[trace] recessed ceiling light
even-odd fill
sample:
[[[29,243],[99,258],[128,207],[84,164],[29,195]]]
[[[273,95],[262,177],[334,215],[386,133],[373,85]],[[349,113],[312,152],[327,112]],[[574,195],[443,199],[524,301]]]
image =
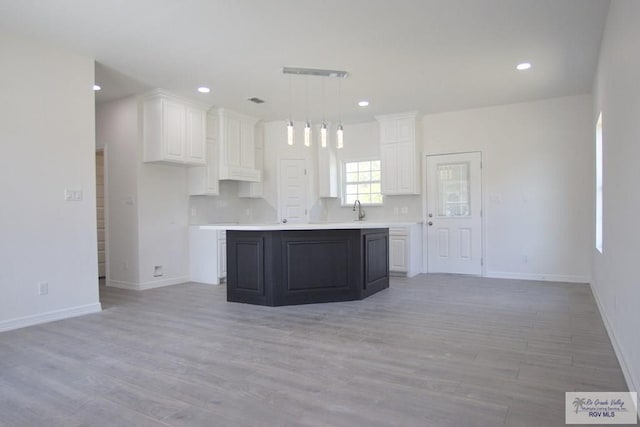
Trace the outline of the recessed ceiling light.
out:
[[[531,63],[527,62],[525,62],[518,64],[516,67],[517,70],[522,71],[527,70],[531,68]]]
[[[363,101],[359,101],[358,104],[361,107],[365,107],[369,105],[369,102],[365,100],[361,100]]]
[[[93,90],[96,91],[102,90],[101,89],[101,87],[99,85],[95,84],[93,86]]]
[[[198,90],[198,92],[203,93],[208,93],[210,92],[210,88],[206,87],[202,86],[204,87],[200,87],[196,90]]]

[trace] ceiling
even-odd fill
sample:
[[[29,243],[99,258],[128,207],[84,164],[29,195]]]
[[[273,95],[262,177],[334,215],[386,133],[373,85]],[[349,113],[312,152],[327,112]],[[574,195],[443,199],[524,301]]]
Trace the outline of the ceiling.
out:
[[[223,106],[268,120],[309,117],[316,122],[324,114],[329,121],[341,115],[345,122],[371,121],[374,115],[416,110],[427,114],[591,92],[609,1],[599,0],[164,0],[19,0],[0,0],[0,29],[47,41],[96,58],[96,80],[104,89],[96,94],[98,103],[158,87],[216,106]],[[282,75],[283,66],[346,70],[350,76],[340,80],[340,99],[337,78],[303,77]],[[526,60],[534,66],[525,72],[515,71],[515,65]],[[211,94],[201,94],[195,91],[198,86],[210,86]],[[267,101],[259,106],[246,100],[255,96]],[[365,109],[356,105],[362,98],[371,102]],[[322,86],[325,92],[323,109]]]

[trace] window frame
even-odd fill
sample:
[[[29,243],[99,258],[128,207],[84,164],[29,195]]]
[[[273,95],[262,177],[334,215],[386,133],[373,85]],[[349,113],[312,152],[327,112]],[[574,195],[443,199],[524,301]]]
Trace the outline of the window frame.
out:
[[[365,157],[367,158],[346,159],[341,161],[340,179],[341,183],[340,188],[340,202],[342,207],[351,207],[354,205],[346,202],[346,188],[347,184],[346,175],[347,163],[356,163],[370,161],[380,161],[381,163],[381,158],[377,157]],[[382,198],[382,202],[378,203],[365,203],[361,202],[361,206],[366,207],[380,207],[384,206],[384,196],[382,193],[382,179],[380,179],[380,194]]]

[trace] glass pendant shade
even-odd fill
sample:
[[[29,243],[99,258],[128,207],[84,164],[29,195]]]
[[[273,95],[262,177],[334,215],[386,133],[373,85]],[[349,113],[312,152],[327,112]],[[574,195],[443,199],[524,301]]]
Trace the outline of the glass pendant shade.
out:
[[[321,125],[320,133],[321,139],[321,146],[322,148],[326,148],[327,146],[327,131],[328,131],[326,122]]]
[[[304,131],[304,144],[306,147],[310,147],[311,143],[311,126],[309,122],[307,122],[309,121],[305,122]]]
[[[287,144],[291,146],[293,145],[294,141],[294,133],[293,120],[292,122],[291,120],[287,122]]]
[[[338,124],[336,135],[337,136],[336,145],[338,149],[342,149],[344,144],[343,143],[343,127],[341,123],[339,126]]]

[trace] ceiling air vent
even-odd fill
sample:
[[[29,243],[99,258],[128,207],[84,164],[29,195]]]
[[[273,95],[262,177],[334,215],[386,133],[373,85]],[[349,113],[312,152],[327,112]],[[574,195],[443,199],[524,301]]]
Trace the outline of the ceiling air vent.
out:
[[[257,104],[261,104],[265,102],[265,101],[261,99],[256,97],[254,97],[247,99],[250,101]]]

